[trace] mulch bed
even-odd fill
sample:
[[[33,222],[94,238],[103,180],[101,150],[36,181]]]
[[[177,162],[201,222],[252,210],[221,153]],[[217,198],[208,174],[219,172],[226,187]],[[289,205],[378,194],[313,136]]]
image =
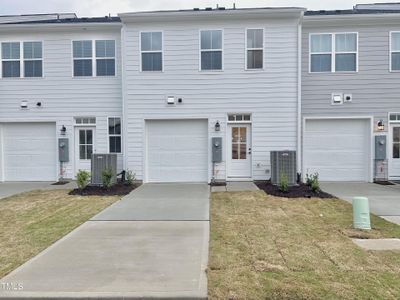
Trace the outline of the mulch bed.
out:
[[[140,186],[140,184],[129,185],[127,184],[122,183],[118,183],[108,189],[100,186],[90,186],[92,185],[86,186],[83,190],[77,189],[75,189],[68,193],[71,195],[92,196],[116,196],[114,195],[123,196],[129,194],[130,192]]]
[[[65,185],[69,183],[69,181],[60,181],[56,182],[51,184],[52,185]]]
[[[227,185],[225,181],[214,181],[209,184],[211,186],[225,186]]]
[[[280,191],[278,186],[274,185],[267,181],[254,182],[258,187],[260,189],[266,192],[267,194],[279,197],[292,198],[317,198],[326,199],[330,198],[331,199],[336,197],[332,195],[325,192],[321,191],[317,193],[311,191],[310,187],[304,184],[301,184],[294,186],[289,187],[289,192],[284,192]]]
[[[384,186],[391,185],[396,185],[395,183],[388,181],[374,181],[375,184],[384,185]]]

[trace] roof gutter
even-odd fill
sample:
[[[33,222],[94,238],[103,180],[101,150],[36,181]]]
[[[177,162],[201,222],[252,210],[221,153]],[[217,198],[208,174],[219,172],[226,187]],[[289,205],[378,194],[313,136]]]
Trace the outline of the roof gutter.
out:
[[[55,30],[59,29],[72,28],[97,28],[101,27],[114,28],[121,28],[123,23],[117,22],[93,22],[89,23],[81,22],[75,23],[45,23],[13,24],[0,24],[0,31],[16,30],[25,29],[31,29],[42,28]]]
[[[363,20],[370,21],[375,21],[379,22],[383,21],[392,22],[399,22],[400,13],[381,13],[377,14],[356,14],[334,15],[305,15],[304,18],[303,25],[305,26],[322,23],[337,22],[342,22],[355,23],[359,22]]]

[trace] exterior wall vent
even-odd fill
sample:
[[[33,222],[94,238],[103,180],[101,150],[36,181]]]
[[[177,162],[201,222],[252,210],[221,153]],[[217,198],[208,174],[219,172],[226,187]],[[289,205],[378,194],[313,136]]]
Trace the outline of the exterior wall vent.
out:
[[[295,185],[297,181],[296,160],[296,151],[271,151],[270,155],[271,161],[271,183],[277,185],[280,183],[280,179],[282,172],[286,175],[288,179],[289,185]]]
[[[91,167],[91,183],[94,185],[102,185],[102,172],[106,169],[111,169],[114,175],[113,178],[113,183],[116,183],[117,158],[117,154],[92,154]]]

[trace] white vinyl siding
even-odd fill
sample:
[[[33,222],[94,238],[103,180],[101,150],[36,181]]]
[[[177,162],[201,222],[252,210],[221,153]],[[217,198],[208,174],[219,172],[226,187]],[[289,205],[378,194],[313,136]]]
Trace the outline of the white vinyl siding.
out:
[[[246,32],[246,69],[250,70],[257,69],[263,69],[264,49],[264,29],[247,29]]]
[[[223,30],[204,30],[200,32],[200,42],[201,70],[205,71],[210,70],[223,70]]]
[[[270,151],[285,149],[296,150],[297,142],[297,120],[298,18],[268,19],[259,17],[249,20],[243,20],[239,27],[236,19],[221,19],[217,16],[215,20],[186,20],[164,23],[163,28],[165,58],[164,62],[165,74],[158,72],[142,73],[140,67],[140,51],[140,32],[154,31],[154,24],[136,22],[127,24],[124,30],[125,52],[124,78],[126,78],[124,96],[124,114],[122,118],[125,130],[124,141],[125,167],[134,170],[139,180],[145,180],[149,177],[145,169],[145,162],[150,162],[145,150],[146,144],[146,131],[145,124],[147,120],[160,119],[208,119],[208,137],[222,137],[223,161],[215,166],[215,179],[226,180],[227,134],[228,114],[251,115],[252,125],[252,177],[255,181],[269,178],[270,165],[269,156]],[[223,43],[224,71],[200,71],[200,32],[198,28],[206,30],[221,28],[224,36]],[[265,43],[264,72],[250,72],[245,70],[245,52],[246,28],[264,28],[264,36],[269,38]],[[182,102],[172,106],[166,104],[167,95],[181,98]],[[211,147],[208,147],[209,155],[208,164],[209,180],[212,176]],[[220,131],[214,131],[217,120],[220,125]]]
[[[141,71],[163,71],[163,43],[162,32],[142,32],[140,40],[141,54]]]
[[[391,63],[390,65],[391,71],[400,71],[400,32],[391,32],[390,49],[390,57]]]
[[[310,73],[335,72],[356,72],[358,68],[358,34],[356,33],[314,33],[310,35],[309,49],[310,57]]]

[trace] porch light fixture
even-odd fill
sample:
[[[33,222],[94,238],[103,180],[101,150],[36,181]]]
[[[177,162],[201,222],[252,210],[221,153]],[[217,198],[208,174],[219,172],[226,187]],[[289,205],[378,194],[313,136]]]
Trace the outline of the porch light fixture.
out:
[[[377,124],[377,129],[380,131],[384,131],[385,129],[384,121],[383,120],[379,120]]]
[[[220,131],[220,127],[221,127],[219,122],[218,120],[215,124],[215,131],[218,132]]]
[[[66,127],[63,125],[60,130],[60,134],[63,136],[67,135],[66,134]]]

